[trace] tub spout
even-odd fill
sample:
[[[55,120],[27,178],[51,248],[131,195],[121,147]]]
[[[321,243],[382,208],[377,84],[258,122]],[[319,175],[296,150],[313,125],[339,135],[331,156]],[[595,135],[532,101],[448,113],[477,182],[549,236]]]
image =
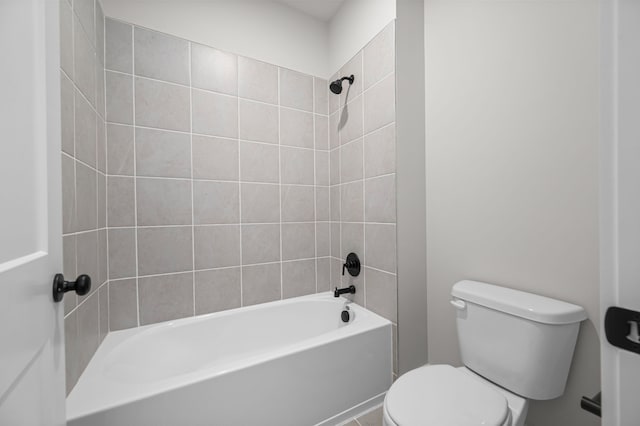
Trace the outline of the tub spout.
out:
[[[342,294],[354,294],[356,293],[356,289],[354,285],[350,285],[350,286],[345,288],[339,289],[336,287],[334,291],[334,297],[338,297]]]

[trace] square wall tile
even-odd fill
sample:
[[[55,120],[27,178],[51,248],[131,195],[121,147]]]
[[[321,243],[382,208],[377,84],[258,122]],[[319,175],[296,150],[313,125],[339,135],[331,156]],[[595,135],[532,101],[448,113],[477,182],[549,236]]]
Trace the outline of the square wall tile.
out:
[[[96,118],[96,114],[92,107],[78,91],[75,92],[75,130],[74,134],[75,142],[75,158],[95,168],[96,166],[96,131],[97,127]]]
[[[341,221],[341,185],[337,185],[330,187],[330,207],[331,221]]]
[[[341,244],[342,254],[339,258],[346,259],[347,255],[352,252],[356,253],[361,260],[361,261],[365,258],[364,253],[365,253],[364,238],[364,224],[343,223],[341,227],[341,235],[342,233]]]
[[[330,116],[329,115],[328,129],[329,149],[337,148],[340,144],[340,137],[339,133],[340,129],[344,126],[344,122],[341,123],[342,116],[341,112],[336,112]]]
[[[329,150],[329,118],[321,115],[315,114],[314,116],[315,146],[315,150]]]
[[[240,97],[264,102],[273,104],[277,104],[278,100],[278,68],[274,65],[241,56],[238,59],[238,91]]]
[[[105,19],[105,68],[111,70],[127,73],[132,73],[133,68],[132,31],[132,25],[108,18]]]
[[[231,139],[212,137],[194,135],[192,138],[192,153],[193,175],[194,179],[201,179],[224,180],[237,181],[239,178],[239,144],[237,140]]]
[[[279,140],[279,129],[278,108],[275,106],[241,99],[239,106],[239,138],[245,140],[264,142],[277,144]]]
[[[111,280],[124,278],[135,277],[137,269],[136,264],[136,232],[135,228],[114,228],[108,230],[109,272],[109,276]]]
[[[72,158],[62,153],[61,158],[62,203],[63,234],[66,234],[76,232],[77,228],[76,198],[75,183],[75,160]]]
[[[191,139],[189,134],[141,128],[136,128],[135,132],[136,162],[136,172],[138,176],[185,178],[191,178]]]
[[[100,287],[98,296],[99,304],[99,342],[102,343],[109,331],[109,319],[108,296],[108,286],[109,285],[105,284]]]
[[[59,17],[60,39],[60,66],[64,72],[73,79],[73,14],[70,3],[66,0],[59,0]]]
[[[319,257],[330,256],[330,238],[331,240],[330,223],[328,222],[316,222],[316,256]]]
[[[191,196],[191,180],[144,178],[136,178],[137,222],[138,226],[178,225],[187,225],[192,223]]]
[[[96,167],[98,171],[104,174],[106,173],[106,126],[104,121],[101,116],[97,116],[97,129],[96,147],[97,151],[96,160],[97,162]]]
[[[280,263],[273,263],[264,265],[244,266],[242,269],[242,276],[243,296],[242,305],[247,306],[281,299],[281,267]]]
[[[94,0],[73,0],[73,7],[81,25],[89,40],[92,45],[95,45],[95,29],[94,24],[95,8]],[[80,28],[75,28],[76,31],[80,30]]]
[[[359,96],[363,90],[363,77],[362,72],[363,56],[362,51],[360,51],[344,65],[340,71],[340,77],[354,75],[354,82],[350,85],[347,80],[343,81],[343,90],[340,96],[341,105],[344,105]]]
[[[282,260],[306,259],[315,257],[315,223],[286,223],[282,225]]]
[[[77,309],[78,329],[78,358],[82,372],[85,369],[91,358],[97,349],[99,344],[99,302],[97,294],[92,294],[92,296],[88,297],[85,303],[81,304]]]
[[[107,236],[107,229],[99,229],[98,232],[98,281],[101,286],[108,281],[108,254],[107,249],[108,245]]]
[[[366,307],[393,322],[397,323],[397,281],[395,275],[365,267],[364,271],[366,283]]]
[[[341,220],[344,222],[364,222],[363,181],[357,181],[350,183],[341,185]]]
[[[98,203],[98,221],[97,228],[106,228],[107,205],[106,182],[106,177],[103,173],[98,173],[97,176],[98,187],[97,191]]]
[[[314,148],[314,121],[313,114],[301,111],[284,108],[280,108],[280,123],[281,137],[280,141],[281,145],[309,148]]]
[[[364,137],[365,177],[373,177],[396,172],[396,140],[395,123],[368,134]]]
[[[313,94],[314,89],[312,76],[304,74],[284,68],[280,68],[280,105],[312,112],[314,107]]]
[[[109,319],[109,327],[111,331],[115,331],[135,327],[138,325],[137,286],[136,279],[127,279],[123,280],[109,281],[109,308],[110,312]]]
[[[76,198],[77,220],[77,230],[80,231],[92,230],[97,228],[97,172],[94,170],[76,161]]]
[[[395,74],[391,74],[367,91],[364,95],[364,131],[367,133],[382,127],[395,121]]]
[[[242,233],[242,260],[243,264],[253,264],[260,263],[275,262],[280,260],[280,224],[261,224],[259,225],[242,225],[241,231]]]
[[[133,76],[106,71],[105,75],[106,93],[106,120],[109,122],[125,124],[133,124]]]
[[[316,221],[331,221],[330,187],[322,187],[316,186]]]
[[[247,182],[279,183],[279,148],[276,146],[240,141],[240,180]]]
[[[329,89],[328,91],[329,83],[327,80],[315,77],[314,78],[314,112],[318,114],[328,115],[328,103]]]
[[[192,117],[193,133],[215,136],[234,138],[238,138],[238,102],[237,98],[209,92],[192,89]]]
[[[78,311],[74,311],[64,318],[65,340],[65,356],[66,366],[65,371],[66,381],[66,394],[68,395],[75,385],[76,384],[81,372],[79,357],[78,325],[77,316]]]
[[[316,284],[316,291],[319,292],[331,291],[330,265],[330,258],[325,257],[323,258],[318,258],[316,264],[316,271],[317,275]]]
[[[105,44],[105,18],[103,10],[100,1],[95,1],[95,30],[96,50],[96,54],[98,61],[101,65],[102,68],[104,68],[105,51],[104,52]]]
[[[75,132],[74,123],[74,94],[75,90],[72,83],[63,72],[61,74],[61,143],[62,151],[72,156],[75,156],[74,136]],[[67,0],[61,0],[62,4]]]
[[[198,315],[226,310],[241,307],[241,269],[238,267],[206,271],[199,271],[195,273],[195,313]]]
[[[283,298],[292,298],[315,293],[316,289],[316,264],[315,259],[309,259],[282,263],[282,282]]]
[[[329,152],[325,151],[319,151],[315,150],[315,172],[316,174],[315,185],[328,186],[330,185],[329,172]]]
[[[139,278],[138,282],[140,319],[140,325],[144,325],[181,318],[192,316],[194,311],[193,296],[193,273],[186,273],[160,276]]]
[[[207,226],[195,226],[194,231],[195,263],[195,269],[208,269],[240,265],[240,225],[209,225]]]
[[[341,154],[340,149],[335,149],[330,152],[329,156],[330,180],[330,185],[336,185],[340,183],[340,159],[341,161],[340,154]]]
[[[363,179],[363,144],[362,139],[358,139],[341,147],[340,169],[341,179],[341,183],[345,183]]]
[[[366,224],[365,233],[366,231],[366,256],[364,260],[364,264],[371,267],[392,273],[396,273],[396,226],[391,224]]]
[[[229,182],[193,181],[193,192],[194,224],[230,224],[239,223],[240,219],[239,212],[239,183]]]
[[[189,73],[189,43],[185,40],[162,33],[138,27],[134,27],[134,68],[136,75],[143,76],[165,81],[188,85],[190,80]]]
[[[315,220],[314,209],[314,186],[282,185],[281,189],[282,193],[282,222],[311,222]]]
[[[96,92],[96,82],[95,77],[96,61],[95,50],[92,43],[89,39],[86,32],[80,26],[78,19],[74,16],[74,82],[91,104],[95,106]]]
[[[280,221],[280,188],[278,185],[241,183],[242,223],[276,223]]]
[[[395,174],[365,180],[365,222],[396,223],[396,187]]]
[[[191,68],[192,78],[191,83],[193,87],[233,95],[237,95],[237,88],[238,84],[237,73],[237,56],[233,54],[225,52],[206,46],[195,43],[191,43]]]
[[[299,184],[314,185],[314,150],[285,147],[280,147],[281,173],[282,184]]]
[[[341,224],[338,222],[331,222],[330,227],[330,234],[331,246],[330,255],[338,259],[342,259],[341,244]]]
[[[77,237],[77,271],[78,275],[84,274],[88,275],[95,280],[89,294],[90,295],[96,290],[97,286],[95,284],[98,280],[98,271],[99,267],[98,262],[98,242],[97,231],[91,231],[78,234]],[[89,296],[80,296],[80,301],[85,299]],[[74,279],[76,278],[68,277]]]
[[[109,227],[131,226],[135,226],[135,181],[133,177],[108,176],[107,181],[107,223]]]
[[[359,96],[343,107],[339,112],[338,128],[340,136],[340,143],[343,144],[362,137],[363,135],[363,96]]]
[[[364,60],[364,88],[367,89],[387,75],[393,72],[395,68],[395,22],[391,21],[363,50]]]
[[[186,271],[190,271],[193,267],[192,246],[192,229],[189,225],[180,227],[164,227],[142,228],[137,228],[138,258],[138,273],[140,276],[147,275]]]
[[[136,77],[135,82],[135,124],[141,126],[188,132],[191,130],[190,105],[190,96],[189,89],[185,87],[167,83]]]
[[[114,124],[107,124],[107,173],[111,175],[120,175],[133,176],[134,170],[134,128],[130,126]]]

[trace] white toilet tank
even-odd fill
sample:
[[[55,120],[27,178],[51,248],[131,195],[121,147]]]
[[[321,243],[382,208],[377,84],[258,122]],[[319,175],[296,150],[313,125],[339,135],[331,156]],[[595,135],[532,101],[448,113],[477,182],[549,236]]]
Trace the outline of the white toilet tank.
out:
[[[466,366],[481,376],[523,397],[538,400],[552,399],[561,396],[564,391],[581,321],[588,317],[582,307],[542,296],[475,281],[462,281],[455,284],[452,290],[452,304],[456,307],[458,336],[462,359]]]

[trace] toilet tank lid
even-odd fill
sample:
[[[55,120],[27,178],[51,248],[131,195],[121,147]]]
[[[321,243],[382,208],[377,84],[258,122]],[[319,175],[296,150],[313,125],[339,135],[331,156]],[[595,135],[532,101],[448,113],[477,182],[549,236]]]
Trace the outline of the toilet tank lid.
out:
[[[476,281],[464,280],[455,284],[452,289],[452,296],[462,300],[480,305],[533,321],[548,324],[569,324],[584,321],[587,317],[585,310],[580,306],[550,298],[534,294]]]

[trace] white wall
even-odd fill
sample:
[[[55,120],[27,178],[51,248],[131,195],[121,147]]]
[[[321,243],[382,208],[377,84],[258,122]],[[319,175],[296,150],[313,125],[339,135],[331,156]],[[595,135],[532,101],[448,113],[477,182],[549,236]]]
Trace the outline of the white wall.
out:
[[[335,72],[358,52],[379,32],[392,20],[396,18],[396,0],[346,0],[331,20],[329,24],[328,46],[329,50],[328,60],[330,73]]]
[[[599,392],[599,343],[596,329],[599,322],[598,243],[598,6],[597,0],[510,1],[483,1],[425,0],[427,227],[428,350],[430,363],[459,362],[454,310],[449,305],[451,285],[464,278],[486,281],[565,300],[585,307],[590,319],[583,324],[565,397],[556,400],[531,404],[528,426],[583,426],[600,424],[596,417],[579,409],[579,397]]]
[[[102,0],[105,15],[156,30],[228,51],[320,77],[328,77],[330,73],[328,54],[328,29],[326,23],[279,3],[267,0],[211,0],[207,1],[185,0]]]

